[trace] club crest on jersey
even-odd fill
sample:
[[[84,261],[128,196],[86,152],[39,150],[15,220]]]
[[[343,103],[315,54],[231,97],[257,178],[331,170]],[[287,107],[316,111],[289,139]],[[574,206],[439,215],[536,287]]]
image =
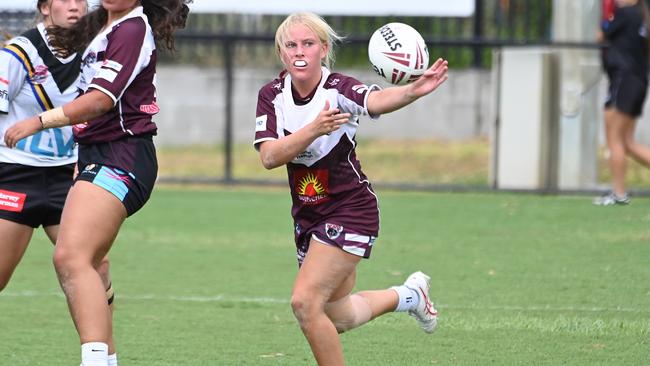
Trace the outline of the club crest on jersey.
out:
[[[32,78],[31,76],[31,81],[34,83],[38,84],[42,84],[47,80],[49,71],[48,67],[44,65],[38,65],[34,67],[34,72]]]
[[[299,200],[305,205],[314,205],[322,203],[329,200],[329,178],[328,171],[323,169],[317,170],[303,169],[294,171],[294,188]]]
[[[328,238],[332,240],[334,240],[338,238],[343,231],[344,227],[340,225],[327,223],[325,225],[325,232]]]

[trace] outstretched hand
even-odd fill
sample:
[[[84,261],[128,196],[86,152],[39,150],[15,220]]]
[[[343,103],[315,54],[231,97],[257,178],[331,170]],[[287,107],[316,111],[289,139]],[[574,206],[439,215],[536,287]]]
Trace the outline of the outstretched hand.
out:
[[[15,147],[20,140],[36,133],[42,130],[42,124],[38,117],[32,117],[21,121],[13,125],[7,129],[4,135],[4,141],[7,147],[11,148]]]
[[[419,98],[432,92],[448,79],[448,61],[441,58],[438,58],[430,68],[426,70],[422,76],[412,83],[410,84],[407,93],[410,96],[414,98]]]
[[[351,115],[350,113],[340,113],[340,110],[338,108],[330,109],[330,104],[327,100],[323,109],[316,118],[311,124],[314,131],[315,136],[327,135],[334,131],[338,130],[342,124],[344,124],[348,122]]]

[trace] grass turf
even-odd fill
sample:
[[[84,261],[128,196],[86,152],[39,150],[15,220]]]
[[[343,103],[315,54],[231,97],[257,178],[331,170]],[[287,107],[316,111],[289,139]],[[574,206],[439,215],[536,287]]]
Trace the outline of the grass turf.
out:
[[[385,288],[402,282],[410,272],[420,269],[433,276],[432,296],[441,312],[438,332],[426,336],[406,314],[390,314],[341,336],[349,365],[644,365],[650,357],[650,268],[647,264],[650,253],[649,199],[636,198],[629,207],[594,207],[588,198],[497,194],[404,193],[381,191],[382,230],[371,259],[359,265],[358,289]],[[159,188],[143,210],[126,222],[111,253],[116,302],[115,329],[120,365],[303,365],[315,363],[289,308],[290,289],[297,269],[292,238],[288,191],[246,188],[195,189]],[[50,263],[51,246],[39,231],[7,289],[0,296],[0,365],[70,365],[79,362],[78,340]]]

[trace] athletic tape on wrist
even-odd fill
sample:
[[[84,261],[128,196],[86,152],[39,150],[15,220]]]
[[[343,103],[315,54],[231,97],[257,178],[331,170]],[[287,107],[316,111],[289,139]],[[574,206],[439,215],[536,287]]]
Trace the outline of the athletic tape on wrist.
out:
[[[58,127],[66,126],[70,124],[70,120],[65,114],[61,106],[53,109],[44,112],[39,115],[39,119],[41,122],[43,129]]]

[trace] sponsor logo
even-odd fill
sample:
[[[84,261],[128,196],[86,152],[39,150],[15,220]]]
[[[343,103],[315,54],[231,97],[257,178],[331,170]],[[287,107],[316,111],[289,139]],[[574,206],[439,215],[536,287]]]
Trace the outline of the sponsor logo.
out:
[[[0,190],[0,210],[8,211],[13,212],[21,212],[23,209],[26,197],[26,193],[21,193],[4,190]]]
[[[306,150],[299,154],[295,159],[295,160],[308,159],[312,159],[314,158],[314,154],[309,150]]]
[[[7,100],[8,100],[8,91],[6,90],[0,90],[0,99]]]
[[[339,84],[340,80],[339,78],[335,78],[328,82],[328,85],[333,86],[335,86]]]
[[[84,171],[88,171],[92,170],[97,166],[94,164],[90,164],[85,166]]]
[[[10,84],[10,81],[7,79],[0,77],[0,83],[8,85]]]
[[[109,60],[104,60],[103,64],[102,62],[102,67],[109,68],[114,70],[119,73],[122,70],[123,66],[123,65],[115,61]]]
[[[352,90],[359,94],[363,94],[368,90],[368,86],[367,86],[363,84],[359,84],[352,87]]]
[[[31,79],[31,81],[37,84],[41,84],[45,82],[46,81],[48,77],[49,71],[48,67],[44,65],[38,65],[34,67],[34,73]]]
[[[139,108],[141,112],[153,115],[159,112],[160,111],[159,107],[155,101],[151,104],[147,105],[139,105],[141,106]]]
[[[107,69],[103,68],[96,74],[96,76],[94,77],[106,80],[111,83],[113,83],[118,74],[117,72],[111,69]]]
[[[380,29],[380,32],[389,47],[392,51],[395,51],[402,47],[402,44],[398,42],[396,35],[394,33],[391,28],[387,25]]]
[[[282,89],[282,83],[280,82],[275,84],[271,87],[278,90],[280,90]]]
[[[338,238],[342,232],[344,228],[343,226],[334,224],[326,223],[325,226],[325,232],[328,238],[332,240],[334,240]]]
[[[267,120],[268,116],[266,114],[256,118],[256,122],[255,131],[258,132],[266,131],[267,127]]]
[[[297,170],[294,174],[294,187],[299,200],[305,205],[314,205],[329,201],[329,179],[327,170],[311,170],[305,169],[303,170]]]

